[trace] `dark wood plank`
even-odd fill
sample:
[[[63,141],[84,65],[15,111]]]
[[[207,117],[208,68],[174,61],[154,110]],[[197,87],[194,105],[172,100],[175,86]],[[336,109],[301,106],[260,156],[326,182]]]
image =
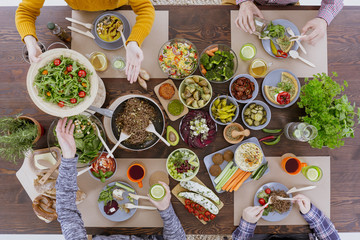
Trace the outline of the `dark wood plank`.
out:
[[[360,167],[359,162],[360,148],[359,130],[356,130],[355,139],[346,139],[344,147],[334,150],[326,149],[312,149],[307,144],[288,141],[284,139],[276,146],[263,146],[265,154],[269,156],[278,156],[290,151],[297,155],[331,155],[331,217],[338,231],[360,231],[360,210],[354,207],[360,203],[360,193],[356,190],[360,189]],[[2,7],[0,11],[0,21],[3,23],[0,38],[1,47],[0,52],[0,116],[22,113],[35,117],[47,130],[54,118],[38,110],[28,96],[25,83],[26,75],[29,65],[22,60],[21,51],[23,45],[16,30],[14,20],[16,7]],[[194,42],[200,52],[210,43],[221,43],[230,44],[230,11],[238,8],[234,6],[158,6],[158,10],[169,10],[169,38],[184,37]],[[360,104],[359,95],[360,83],[357,76],[360,52],[360,30],[359,7],[345,7],[328,28],[328,43],[329,71],[336,71],[339,75],[339,81],[343,79],[347,80],[350,86],[346,91],[350,100]],[[1,203],[0,233],[62,233],[57,222],[46,224],[39,220],[33,213],[30,199],[16,178],[15,173],[22,164],[21,159],[17,166],[1,160],[0,175],[0,197]],[[192,216],[185,211],[181,203],[174,198],[172,202],[186,232],[190,234],[230,234],[235,228],[233,224],[233,194],[225,193],[220,195],[221,200],[226,204],[215,221],[204,226]],[[71,9],[67,7],[44,7],[41,14],[36,23],[39,39],[47,46],[54,41],[58,41],[46,28],[46,23],[51,20],[63,26],[69,25],[63,17],[71,15]],[[104,79],[107,90],[106,106],[120,95],[131,90],[136,90],[144,92],[138,85],[128,85],[125,79]],[[285,110],[271,108],[273,117],[269,127],[273,128],[283,127],[288,121],[296,121],[304,112],[295,105]],[[87,228],[89,234],[141,234],[160,233],[162,228]],[[309,231],[308,226],[263,226],[256,229],[256,233],[296,233]],[[195,150],[201,159],[209,153],[225,147],[229,145],[222,138],[223,127],[220,126],[216,141],[203,150]],[[167,157],[173,148],[164,148],[160,142],[152,150],[136,153],[136,157]],[[198,176],[208,187],[212,185],[202,162]],[[228,84],[218,84],[214,87],[215,95],[228,92]],[[134,153],[118,150],[114,153],[118,157],[135,157]],[[279,9],[295,10],[302,9],[318,9],[318,7],[275,7]],[[46,137],[42,137],[35,148],[47,148]],[[164,79],[151,79],[148,89],[152,88]],[[253,131],[252,136],[259,137],[266,136],[262,132]],[[170,124],[178,129],[179,120]],[[185,143],[181,142],[177,147],[186,147]],[[275,9],[274,7],[261,7],[261,9]],[[170,185],[174,187],[176,183],[172,180]],[[257,99],[264,100],[260,93]],[[154,92],[149,93],[156,99]]]

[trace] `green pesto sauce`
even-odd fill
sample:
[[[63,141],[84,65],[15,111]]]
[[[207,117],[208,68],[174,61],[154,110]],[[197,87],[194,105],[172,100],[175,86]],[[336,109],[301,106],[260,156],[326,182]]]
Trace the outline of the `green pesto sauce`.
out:
[[[180,100],[176,99],[172,100],[168,105],[168,109],[169,113],[175,116],[176,116],[180,115],[183,111],[184,110],[184,106],[181,102]]]

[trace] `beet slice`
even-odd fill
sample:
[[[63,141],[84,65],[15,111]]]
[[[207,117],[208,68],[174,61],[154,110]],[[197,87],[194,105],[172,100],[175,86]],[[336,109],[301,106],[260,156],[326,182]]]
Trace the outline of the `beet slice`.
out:
[[[117,201],[113,200],[111,201],[109,201],[104,207],[104,212],[108,215],[113,215],[119,208]],[[109,210],[113,208],[115,208],[115,211],[112,212]]]

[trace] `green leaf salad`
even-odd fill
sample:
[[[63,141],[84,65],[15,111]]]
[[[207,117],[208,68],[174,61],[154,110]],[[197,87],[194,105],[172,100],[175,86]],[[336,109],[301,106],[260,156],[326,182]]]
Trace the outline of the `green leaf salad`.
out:
[[[38,91],[38,96],[42,97],[45,101],[57,104],[61,107],[65,106],[72,107],[77,105],[84,100],[84,96],[90,95],[90,84],[89,77],[92,73],[82,65],[70,58],[62,56],[59,58],[54,60],[38,70],[38,73],[35,78],[34,84]]]

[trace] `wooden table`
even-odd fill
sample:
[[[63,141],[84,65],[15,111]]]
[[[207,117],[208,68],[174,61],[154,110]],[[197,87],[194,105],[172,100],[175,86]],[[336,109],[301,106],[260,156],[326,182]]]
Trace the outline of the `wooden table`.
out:
[[[323,149],[312,149],[308,144],[284,140],[275,146],[263,146],[264,153],[269,156],[279,156],[287,152],[291,152],[297,155],[330,155],[332,164],[331,171],[331,218],[338,230],[342,232],[360,232],[360,208],[356,207],[360,204],[360,143],[360,132],[356,130],[356,139],[347,139],[344,146],[337,150]],[[0,116],[22,113],[34,117],[47,129],[54,118],[38,110],[28,96],[25,83],[26,76],[29,65],[22,60],[21,51],[23,45],[16,30],[14,20],[16,7],[1,7],[0,12],[1,31],[0,40],[0,87],[1,95]],[[350,87],[345,91],[351,101],[360,105],[359,57],[360,53],[360,7],[345,7],[328,28],[328,42],[329,72],[334,71],[338,72],[339,78],[347,80]],[[212,43],[224,43],[230,45],[230,10],[238,8],[234,6],[178,6],[163,6],[156,9],[163,10],[169,10],[170,21],[169,38],[181,37],[191,40],[201,50]],[[61,232],[58,222],[46,224],[38,219],[33,212],[30,199],[14,175],[21,165],[22,161],[14,165],[1,160],[0,175],[0,233],[23,233],[34,234],[47,233],[52,234]],[[172,200],[175,210],[188,234],[231,234],[234,229],[233,222],[233,196],[229,193],[224,193],[219,196],[225,205],[215,221],[205,226],[198,221],[191,215],[187,213],[181,203],[174,198]],[[46,28],[47,22],[52,21],[63,26],[69,25],[63,17],[71,17],[71,9],[67,7],[44,7],[36,25],[39,38],[46,46],[57,40]],[[287,122],[296,121],[303,113],[296,104],[285,110],[272,108],[272,118],[269,128],[282,128]],[[128,85],[125,79],[104,79],[107,90],[106,106],[119,95],[129,90],[141,90],[138,84]],[[114,156],[121,157],[158,157],[166,158],[172,148],[164,148],[162,143],[158,143],[153,149],[142,152],[134,153],[117,150]],[[145,234],[162,232],[160,228],[150,229],[143,228],[135,229],[110,229],[88,228],[88,234],[112,234],[116,233],[129,234]],[[309,228],[305,226],[275,226],[255,228],[257,233],[275,233],[308,232]],[[219,127],[219,131],[215,142],[203,150],[195,150],[201,159],[207,154],[228,146],[222,137],[223,127]],[[212,186],[204,165],[202,164],[198,176],[207,186]],[[228,84],[215,84],[215,95],[228,92]],[[42,137],[35,148],[47,148],[46,137]],[[152,88],[164,79],[152,79],[149,83],[149,89],[154,89]],[[260,137],[265,136],[261,131],[253,131],[251,136]],[[289,7],[288,9],[317,9],[317,7]],[[178,127],[179,121],[170,124],[174,127]],[[185,143],[181,142],[177,147],[186,147]],[[264,100],[260,93],[256,99]],[[175,182],[171,181],[171,187],[175,187]],[[273,7],[266,7],[262,9],[276,9]],[[158,68],[156,61],[153,66]]]

